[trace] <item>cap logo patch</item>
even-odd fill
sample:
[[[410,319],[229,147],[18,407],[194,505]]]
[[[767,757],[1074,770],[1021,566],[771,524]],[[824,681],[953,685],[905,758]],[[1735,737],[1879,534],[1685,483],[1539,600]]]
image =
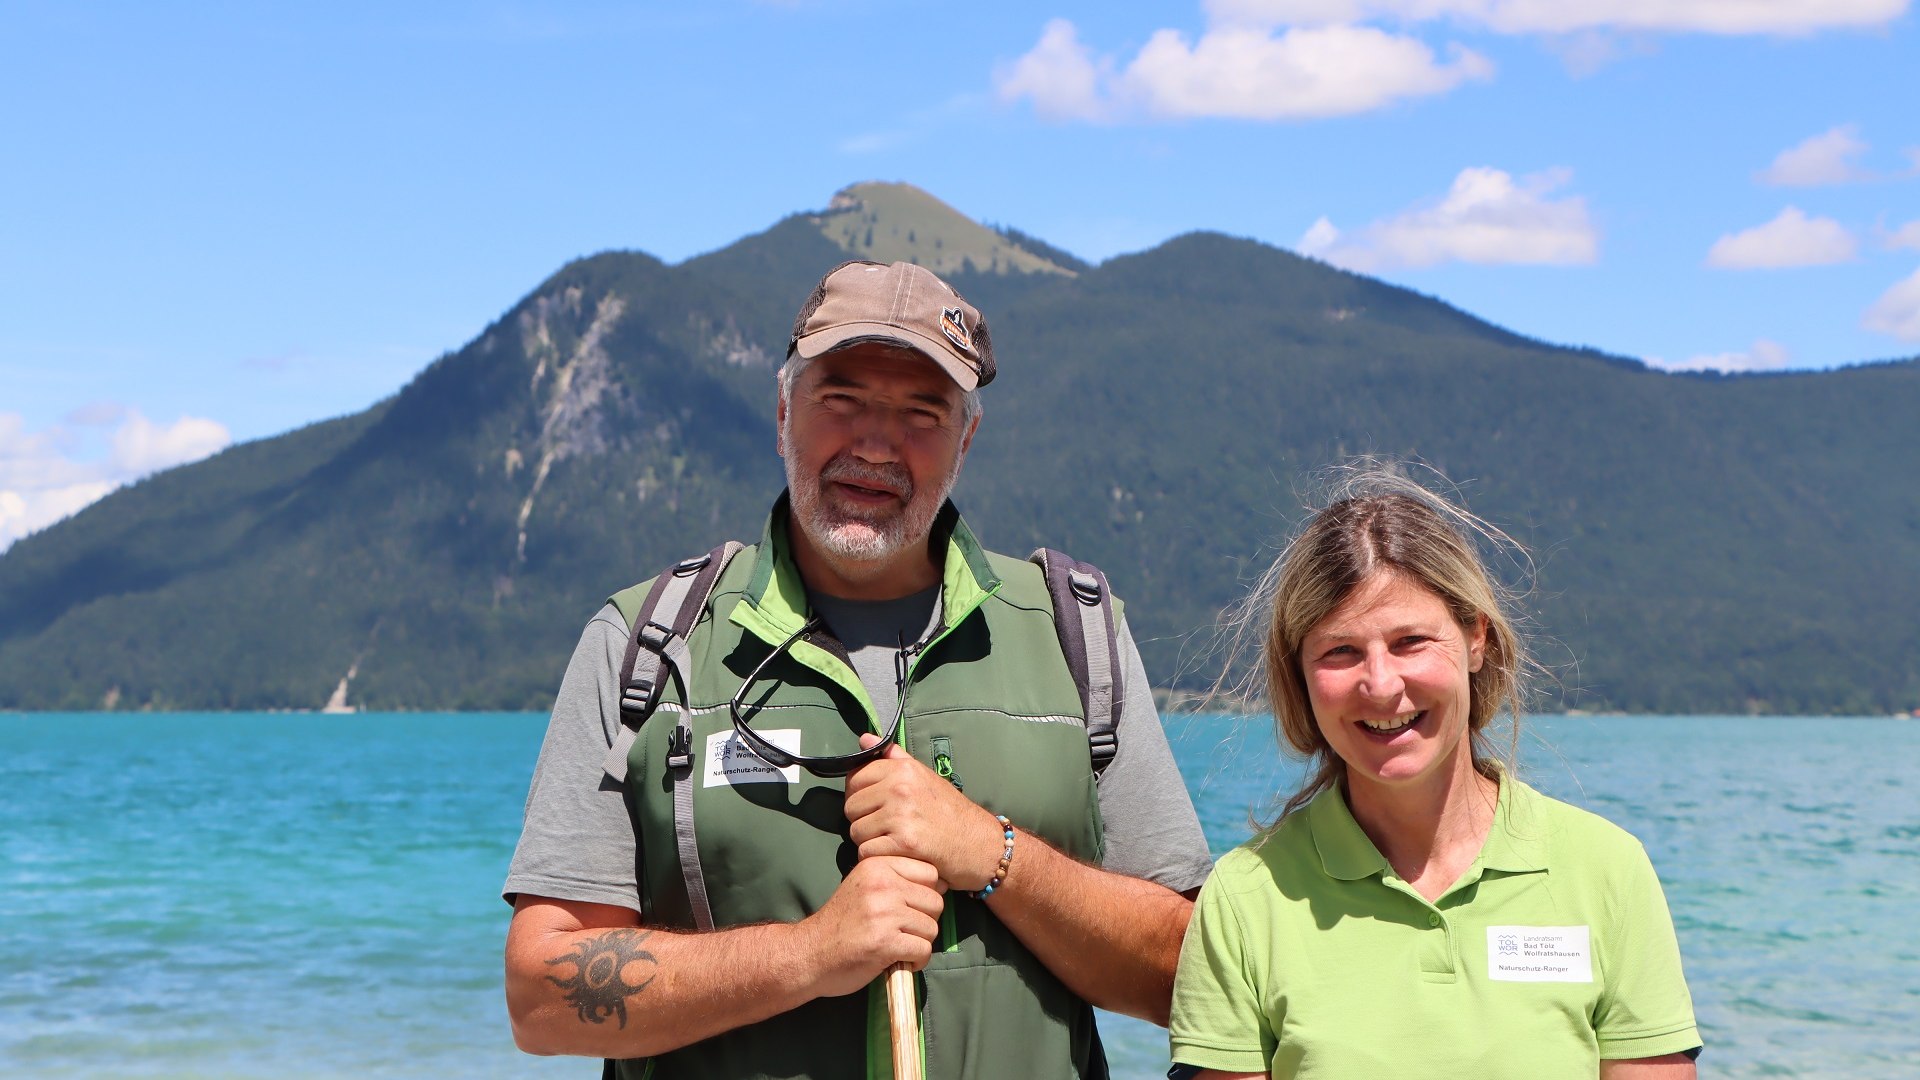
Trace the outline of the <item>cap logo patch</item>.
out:
[[[965,324],[963,312],[958,307],[947,307],[942,310],[940,325],[942,333],[957,347],[964,352],[971,354],[974,350],[971,334]]]

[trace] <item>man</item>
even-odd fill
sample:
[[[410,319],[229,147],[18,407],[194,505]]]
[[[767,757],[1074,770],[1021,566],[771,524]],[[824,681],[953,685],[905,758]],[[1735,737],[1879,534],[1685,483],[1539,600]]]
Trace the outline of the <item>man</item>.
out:
[[[504,891],[515,907],[506,952],[508,1002],[517,1044],[533,1053],[603,1056],[615,1075],[639,1077],[887,1077],[889,1021],[878,979],[899,962],[915,970],[929,1077],[1105,1077],[1090,1004],[1165,1023],[1180,942],[1209,857],[1122,620],[1116,633],[1123,708],[1113,760],[1095,775],[1083,707],[1037,566],[983,551],[947,499],[981,419],[977,388],[995,375],[993,349],[981,315],[938,277],[918,265],[850,262],[827,274],[801,311],[779,379],[778,446],[789,482],[758,543],[727,561],[637,735],[621,715],[623,665],[646,586],[620,593],[589,623],[565,675],[529,796],[525,826]]]

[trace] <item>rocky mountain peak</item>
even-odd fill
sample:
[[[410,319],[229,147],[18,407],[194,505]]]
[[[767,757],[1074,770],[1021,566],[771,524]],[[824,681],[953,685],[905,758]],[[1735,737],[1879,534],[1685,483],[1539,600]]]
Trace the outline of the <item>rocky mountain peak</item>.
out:
[[[907,183],[871,181],[846,186],[833,196],[827,209],[812,218],[827,238],[854,257],[886,261],[912,261],[940,273],[1054,274],[1074,276],[1075,271],[1021,245],[1009,236],[978,223],[927,192]]]

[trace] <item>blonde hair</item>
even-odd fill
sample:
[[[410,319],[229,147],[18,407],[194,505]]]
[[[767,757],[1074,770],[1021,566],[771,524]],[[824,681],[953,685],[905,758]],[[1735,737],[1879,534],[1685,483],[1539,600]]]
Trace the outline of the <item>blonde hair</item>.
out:
[[[1481,545],[1503,551],[1529,577],[1532,567],[1523,549],[1503,532],[1406,476],[1402,465],[1368,459],[1331,471],[1327,502],[1313,514],[1245,599],[1229,612],[1229,669],[1259,641],[1258,658],[1241,686],[1262,689],[1273,712],[1279,741],[1310,762],[1308,779],[1283,804],[1274,824],[1339,782],[1344,767],[1323,736],[1313,714],[1300,655],[1301,643],[1310,631],[1368,580],[1381,573],[1397,574],[1428,589],[1445,603],[1455,621],[1466,631],[1483,618],[1488,629],[1482,665],[1470,675],[1469,732],[1474,769],[1489,779],[1514,766],[1520,719],[1530,693],[1529,679],[1537,668],[1517,630],[1517,591],[1498,582],[1478,549]],[[1511,738],[1504,753],[1496,751],[1491,732],[1502,712],[1510,718]]]

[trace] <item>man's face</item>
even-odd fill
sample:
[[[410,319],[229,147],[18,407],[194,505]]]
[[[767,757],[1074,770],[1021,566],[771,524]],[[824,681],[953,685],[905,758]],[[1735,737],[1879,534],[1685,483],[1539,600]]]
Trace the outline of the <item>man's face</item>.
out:
[[[814,547],[842,575],[855,579],[879,575],[901,555],[916,556],[954,483],[977,422],[962,423],[963,392],[935,363],[915,352],[876,343],[863,343],[822,355],[802,370],[779,411],[780,443],[796,523]]]

